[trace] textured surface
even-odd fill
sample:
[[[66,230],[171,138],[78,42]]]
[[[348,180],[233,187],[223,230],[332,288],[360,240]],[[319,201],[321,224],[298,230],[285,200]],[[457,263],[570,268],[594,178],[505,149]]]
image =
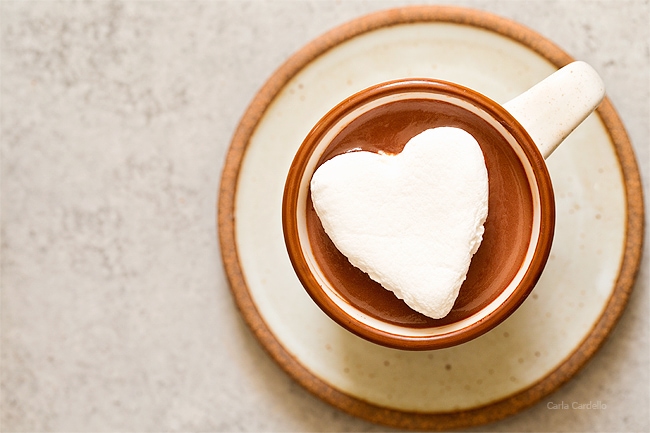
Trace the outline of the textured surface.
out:
[[[6,2],[1,3],[2,261],[1,335],[2,391],[0,406],[1,431],[382,431],[386,429],[350,417],[312,397],[289,378],[267,357],[239,318],[223,275],[216,238],[215,206],[220,170],[232,133],[248,102],[269,75],[294,51],[324,31],[367,12],[408,2],[324,1],[290,2]],[[604,79],[609,96],[629,131],[647,188],[649,153],[648,111],[650,55],[648,23],[649,1],[485,1],[457,1],[515,19],[552,39],[573,56],[594,65]],[[539,404],[517,416],[476,430],[509,431],[648,431],[648,413],[648,260],[646,255],[630,305],[606,345],[573,381]],[[602,402],[597,409],[572,409],[572,403]]]

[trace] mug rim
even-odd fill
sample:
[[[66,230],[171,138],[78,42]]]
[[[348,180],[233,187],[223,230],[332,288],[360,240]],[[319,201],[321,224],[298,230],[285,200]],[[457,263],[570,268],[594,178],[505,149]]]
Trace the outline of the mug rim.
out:
[[[549,257],[555,226],[555,203],[551,179],[544,159],[535,143],[518,121],[502,106],[479,92],[455,83],[429,78],[404,78],[376,84],[352,95],[339,103],[320,119],[304,139],[291,164],[285,183],[282,206],[282,222],[285,245],[294,270],[303,287],[321,310],[345,329],[369,341],[392,348],[407,350],[428,350],[454,346],[478,337],[496,326],[508,317],[523,303],[538,281]],[[473,104],[494,119],[517,141],[531,169],[539,199],[539,225],[537,242],[527,268],[511,294],[492,311],[485,316],[465,327],[436,335],[405,335],[376,328],[348,314],[330,298],[312,273],[300,241],[298,209],[303,174],[317,146],[323,138],[339,121],[365,105],[379,99],[396,95],[422,92],[445,95]],[[400,328],[409,328],[402,324]],[[528,183],[534,184],[529,178]]]

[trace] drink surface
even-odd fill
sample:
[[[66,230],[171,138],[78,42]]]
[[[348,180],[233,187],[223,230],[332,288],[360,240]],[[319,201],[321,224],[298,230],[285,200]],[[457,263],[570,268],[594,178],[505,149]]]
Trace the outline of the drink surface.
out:
[[[409,140],[426,129],[444,126],[462,128],[474,136],[483,151],[488,172],[489,186],[489,208],[482,244],[472,260],[468,274],[453,308],[447,316],[441,319],[432,319],[414,311],[392,293],[373,281],[363,272],[350,264],[346,257],[340,253],[324,231],[309,198],[307,202],[307,228],[314,255],[323,273],[344,299],[365,313],[391,323],[413,327],[425,327],[436,326],[461,320],[479,311],[497,297],[514,277],[524,259],[527,250],[533,223],[532,197],[524,169],[515,152],[501,135],[480,117],[463,109],[442,101],[420,100],[404,100],[390,103],[366,113],[353,121],[338,134],[323,154],[318,164],[346,152],[360,150],[398,154]]]

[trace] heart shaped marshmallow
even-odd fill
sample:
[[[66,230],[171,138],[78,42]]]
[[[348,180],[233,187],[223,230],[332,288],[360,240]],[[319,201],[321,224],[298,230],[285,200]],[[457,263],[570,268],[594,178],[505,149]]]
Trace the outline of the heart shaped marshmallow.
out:
[[[363,271],[415,310],[432,318],[443,318],[451,310],[468,271],[471,259],[481,242],[488,210],[488,177],[483,154],[476,140],[464,130],[450,127],[442,127],[427,130],[409,140],[401,153],[394,155],[355,151],[339,155],[327,161],[316,170],[310,184],[312,201],[326,233],[351,264]]]

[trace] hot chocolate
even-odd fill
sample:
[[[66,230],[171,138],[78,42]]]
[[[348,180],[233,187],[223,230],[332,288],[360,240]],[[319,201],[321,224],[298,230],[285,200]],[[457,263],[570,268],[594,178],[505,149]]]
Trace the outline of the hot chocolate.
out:
[[[302,142],[289,168],[282,201],[283,232],[289,258],[301,284],[321,310],[346,329],[370,341],[390,347],[408,350],[431,350],[464,343],[492,329],[511,315],[532,291],[540,277],[550,254],[555,224],[555,207],[552,183],[544,160],[570,132],[595,109],[604,96],[602,81],[591,67],[582,62],[574,62],[553,74],[503,106],[469,88],[449,82],[424,78],[399,79],[371,86],[343,100],[320,119]],[[443,319],[432,319],[416,312],[350,264],[327,237],[310,200],[310,184],[318,167],[325,169],[332,164],[322,162],[341,153],[357,150],[397,153],[412,139],[428,129],[466,130],[476,141],[485,159],[481,169],[487,171],[489,194],[488,212],[482,243],[472,258],[465,280],[452,310]],[[408,252],[407,265],[418,259],[417,250],[397,247],[399,251]],[[375,224],[371,233],[382,233],[372,212],[361,212]],[[347,213],[354,206],[345,206],[345,222],[364,223]],[[403,197],[393,189],[390,209]],[[346,198],[345,185],[336,186],[340,198]],[[416,277],[418,292],[426,296],[426,287],[419,285],[421,278]],[[441,226],[458,229],[457,219]],[[379,175],[387,191],[391,189],[386,176]],[[419,230],[427,227],[426,215],[418,223]],[[372,184],[361,182],[367,192],[372,190]],[[350,156],[343,161],[360,160],[357,156]],[[426,267],[417,262],[417,272]],[[382,260],[391,257],[382,252]],[[459,192],[456,197],[468,198]],[[459,209],[452,206],[440,209]]]
[[[337,249],[324,231],[309,197],[306,204],[307,231],[314,256],[325,277],[345,300],[366,314],[386,322],[404,326],[425,328],[455,322],[473,315],[494,300],[514,277],[519,270],[528,249],[533,222],[532,196],[524,167],[512,147],[501,134],[479,116],[457,106],[442,101],[411,99],[392,102],[365,113],[354,120],[335,136],[323,153],[317,166],[342,153],[359,150],[397,154],[412,137],[427,129],[444,126],[451,126],[463,129],[475,137],[483,151],[489,179],[489,212],[481,246],[472,260],[469,272],[454,306],[450,313],[442,319],[431,319],[413,310],[350,263]]]

